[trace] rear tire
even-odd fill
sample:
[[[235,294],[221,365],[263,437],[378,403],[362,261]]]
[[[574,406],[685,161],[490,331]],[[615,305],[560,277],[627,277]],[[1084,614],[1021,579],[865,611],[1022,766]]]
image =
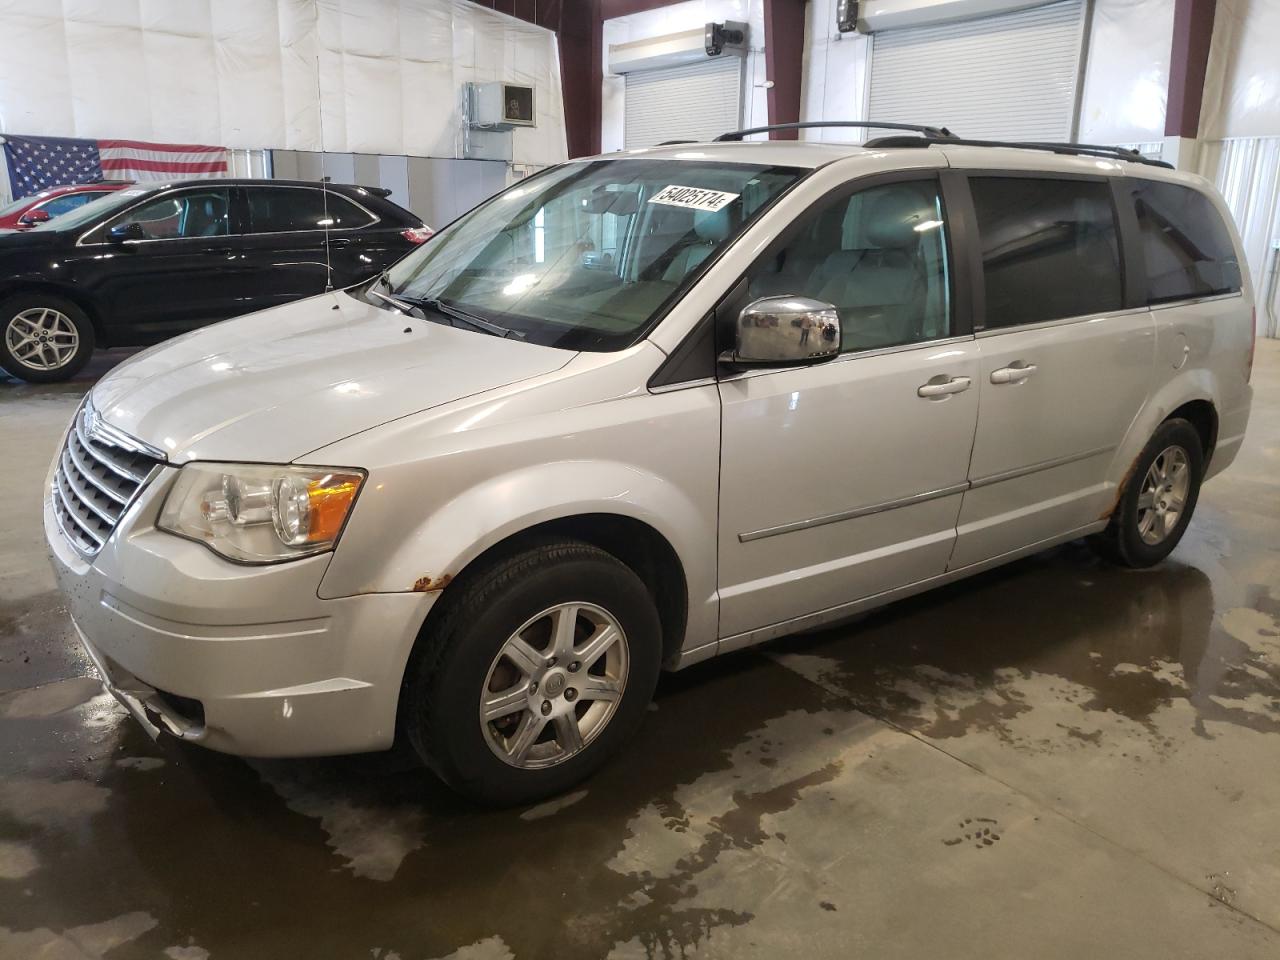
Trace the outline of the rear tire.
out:
[[[584,542],[558,541],[532,545],[467,576],[440,600],[447,606],[420,640],[405,674],[403,719],[408,738],[424,761],[454,789],[475,800],[492,805],[523,804],[560,793],[591,774],[630,738],[642,721],[658,677],[661,655],[661,626],[653,600],[640,578],[612,555]]]
[[[39,293],[15,295],[0,302],[0,367],[15,377],[34,383],[48,383],[70,379],[85,366],[93,352],[95,338],[91,321],[77,305],[62,297]]]
[[[1137,459],[1106,530],[1092,538],[1091,542],[1100,554],[1111,561],[1133,568],[1149,567],[1163,560],[1175,548],[1185,532],[1198,500],[1204,464],[1204,455],[1199,434],[1189,421],[1178,418],[1163,422]]]

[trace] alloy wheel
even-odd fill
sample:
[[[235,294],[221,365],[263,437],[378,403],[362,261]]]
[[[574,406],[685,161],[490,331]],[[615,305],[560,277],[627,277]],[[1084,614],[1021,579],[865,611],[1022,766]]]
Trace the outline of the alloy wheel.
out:
[[[1176,529],[1185,509],[1191,485],[1191,472],[1187,454],[1181,446],[1171,445],[1163,450],[1153,461],[1146,474],[1137,502],[1137,519],[1139,533],[1144,543],[1153,546],[1160,544]]]
[[[11,356],[22,366],[38,371],[51,371],[59,369],[69,363],[75,356],[80,343],[79,333],[71,318],[56,309],[45,307],[35,307],[20,312],[11,318],[5,329],[5,344]]]
[[[492,663],[481,692],[479,717],[489,749],[507,764],[524,770],[556,766],[582,751],[601,734],[611,720],[625,691],[630,665],[627,639],[618,621],[605,609],[581,601],[552,606],[531,618],[508,638]]]

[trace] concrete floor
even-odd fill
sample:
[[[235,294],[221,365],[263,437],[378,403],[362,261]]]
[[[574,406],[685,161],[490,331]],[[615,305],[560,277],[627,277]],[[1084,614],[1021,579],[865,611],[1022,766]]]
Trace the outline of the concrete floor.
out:
[[[78,383],[43,389],[0,380],[0,460],[11,495],[0,500],[0,861],[0,958],[351,958],[808,957],[1280,957],[1280,342],[1260,341],[1254,379],[1257,395],[1248,443],[1236,466],[1207,486],[1190,531],[1169,562],[1146,573],[1107,568],[1077,543],[885,610],[853,626],[785,640],[666,678],[639,741],[579,792],[525,811],[470,810],[398,754],[307,762],[249,762],[151,740],[101,691],[75,644],[45,561],[38,518],[42,479],[59,431],[88,384],[119,358],[104,354]]]

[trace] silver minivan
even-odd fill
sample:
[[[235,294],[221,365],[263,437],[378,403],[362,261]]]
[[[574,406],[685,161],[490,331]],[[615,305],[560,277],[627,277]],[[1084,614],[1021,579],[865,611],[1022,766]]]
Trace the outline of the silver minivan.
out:
[[[524,802],[560,791],[590,773],[638,728],[660,672],[842,618],[1074,538],[1089,537],[1117,563],[1142,567],[1164,559],[1186,531],[1201,483],[1236,457],[1249,419],[1254,306],[1239,241],[1222,201],[1206,182],[1115,149],[970,143],[927,130],[855,146],[777,141],[688,143],[572,161],[520,182],[462,217],[374,281],[202,329],[135,356],[98,382],[77,413],[49,473],[43,519],[55,569],[78,631],[107,686],[147,728],[241,756],[297,756],[382,750],[403,736],[452,787],[488,803]]]

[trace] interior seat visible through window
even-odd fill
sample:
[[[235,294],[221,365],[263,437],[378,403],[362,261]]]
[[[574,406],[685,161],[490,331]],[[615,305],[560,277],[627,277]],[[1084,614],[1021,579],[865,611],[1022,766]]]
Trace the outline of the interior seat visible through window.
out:
[[[808,297],[836,306],[842,321],[842,350],[855,351],[905,344],[946,336],[949,310],[944,223],[936,181],[928,180],[873,187],[818,209],[795,239],[760,267],[749,280],[750,298],[791,294]]]
[[[692,228],[697,240],[683,247],[669,265],[663,275],[663,279],[669,282],[679,282],[705,260],[717,245],[726,239],[733,230],[728,213],[724,211],[710,212],[701,211],[694,214]]]

